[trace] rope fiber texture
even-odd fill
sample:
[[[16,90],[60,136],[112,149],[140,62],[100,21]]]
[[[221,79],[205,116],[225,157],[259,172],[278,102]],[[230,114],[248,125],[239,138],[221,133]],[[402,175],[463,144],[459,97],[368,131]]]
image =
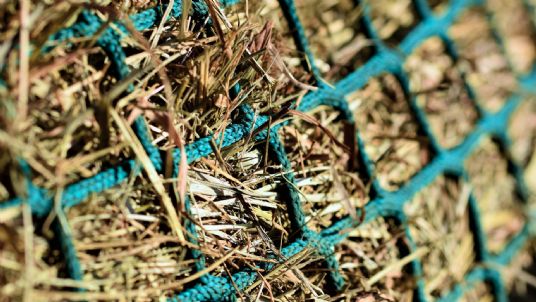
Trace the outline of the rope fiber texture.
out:
[[[332,86],[323,82],[310,49],[293,0],[280,0],[280,5],[291,29],[297,48],[306,55],[312,72],[320,89],[308,93],[299,104],[298,111],[306,112],[320,105],[330,106],[340,111],[346,120],[354,121],[344,96],[362,87],[372,78],[387,72],[396,75],[406,87],[409,80],[403,69],[405,58],[428,38],[439,37],[452,49],[456,48],[449,38],[448,30],[461,13],[473,6],[484,6],[483,0],[451,0],[444,12],[438,16],[433,13],[425,0],[415,0],[415,6],[422,20],[395,49],[387,47],[376,35],[367,8],[364,18],[377,51],[369,61]],[[389,192],[374,182],[374,199],[365,206],[365,223],[380,217],[394,217],[404,226],[406,221],[403,206],[416,194],[431,183],[439,176],[446,173],[461,177],[467,175],[462,164],[485,135],[496,139],[503,148],[508,149],[511,143],[507,131],[508,121],[526,95],[536,95],[536,69],[533,65],[532,72],[517,77],[520,89],[513,92],[501,110],[494,113],[489,112],[479,106],[474,96],[473,101],[480,112],[480,117],[473,131],[456,147],[447,150],[438,145],[424,114],[418,106],[411,107],[432,144],[435,155],[431,161],[397,191]],[[456,285],[439,301],[455,301],[481,281],[492,285],[496,301],[507,301],[507,295],[503,281],[496,267],[508,264],[529,238],[532,223],[529,219],[523,228],[499,254],[491,254],[488,250],[476,201],[472,197],[470,204],[477,257],[481,262],[489,265],[477,266],[466,275],[463,282]],[[331,271],[328,280],[336,289],[344,288],[344,280],[338,271],[339,263],[333,255],[334,246],[344,239],[347,233],[341,231],[357,227],[350,217],[341,220],[320,232],[309,230],[305,225],[305,217],[298,194],[291,184],[285,190],[284,197],[290,212],[292,227],[299,231],[300,236],[281,250],[281,255],[274,255],[274,259],[280,258],[281,262],[307,248],[314,248],[321,255],[325,256],[325,265]],[[101,33],[96,42],[105,52],[111,61],[115,75],[120,79],[127,77],[130,71],[125,62],[125,53],[120,43],[122,37],[129,34],[123,23],[117,22],[113,28],[91,11],[86,9],[75,24],[56,33],[50,39],[51,45],[77,37],[88,37]],[[207,274],[198,281],[173,297],[168,301],[231,301],[237,298],[241,292],[257,280],[257,272],[251,269],[245,269],[227,277],[220,277]],[[64,208],[72,207],[86,200],[90,194],[95,194],[121,184],[131,175],[141,173],[141,167],[134,158],[67,187],[62,195],[61,204]],[[223,147],[229,146],[250,135],[254,130],[264,126],[269,120],[269,116],[257,116],[251,107],[240,106],[241,120],[231,125],[218,137],[205,137],[184,147],[188,164],[214,153],[209,141],[213,139]],[[40,217],[47,215],[53,206],[53,193],[37,187],[28,181],[27,196],[1,202],[0,210],[26,202],[30,205],[33,215]],[[61,243],[70,278],[81,280],[83,275],[72,240],[59,225],[55,229]],[[149,132],[142,116],[134,122],[133,128],[157,171],[162,172],[163,161],[159,149],[151,144]],[[270,154],[288,171],[291,166],[277,132],[281,125],[271,128],[259,131],[254,138],[258,140],[269,138]],[[136,30],[141,31],[148,29],[159,23],[166,6],[149,9],[129,17]],[[419,301],[426,301],[421,264],[418,259],[411,263],[412,271],[417,280],[416,297]],[[209,18],[205,1],[193,0],[192,16],[201,20]],[[525,202],[529,194],[524,184],[522,168],[512,162],[515,177]],[[192,249],[192,255],[197,261],[197,270],[204,270],[205,264],[202,253]],[[359,152],[360,160],[366,164],[370,174],[374,175],[374,165],[364,152]],[[175,0],[170,18],[177,18],[182,14],[181,1]],[[193,243],[197,242],[195,225],[188,221],[186,227]],[[173,156],[176,170],[180,161],[180,149],[174,149]],[[365,143],[356,132],[359,149],[363,149]],[[406,233],[411,249],[415,249],[406,226]],[[294,175],[289,171],[288,180],[294,183]],[[237,1],[222,1],[224,5],[232,5]],[[275,264],[268,264],[263,269],[270,270]],[[501,36],[496,34],[497,42],[502,45]],[[191,205],[186,201],[185,207],[188,212]]]

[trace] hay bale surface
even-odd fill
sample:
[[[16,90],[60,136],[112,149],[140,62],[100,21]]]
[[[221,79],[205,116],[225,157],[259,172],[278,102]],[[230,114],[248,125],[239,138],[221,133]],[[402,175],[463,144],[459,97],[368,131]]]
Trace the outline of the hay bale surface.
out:
[[[399,46],[423,22],[422,10],[411,0],[298,0],[294,3],[313,57],[307,57],[304,46],[295,44],[296,28],[290,27],[279,1],[243,1],[225,8],[216,1],[202,1],[208,12],[202,19],[188,0],[181,2],[188,15],[174,16],[143,31],[134,31],[126,16],[157,8],[162,16],[170,13],[160,1],[140,0],[73,2],[21,0],[0,2],[0,80],[0,296],[0,301],[39,300],[47,301],[114,300],[154,301],[174,296],[206,280],[205,275],[227,278],[246,269],[260,276],[245,289],[236,290],[239,301],[413,301],[421,291],[428,300],[440,299],[461,284],[468,286],[460,301],[493,301],[496,290],[491,280],[468,284],[464,278],[474,269],[489,269],[500,273],[508,289],[521,294],[536,283],[526,269],[532,264],[533,244],[528,242],[509,265],[483,264],[478,231],[471,215],[477,210],[490,255],[499,256],[511,240],[522,234],[536,204],[533,193],[536,189],[536,116],[534,97],[523,91],[523,102],[511,117],[507,131],[512,143],[509,148],[503,137],[480,137],[467,159],[447,175],[438,176],[413,197],[410,184],[443,154],[459,147],[480,126],[479,121],[501,110],[519,88],[517,79],[532,72],[536,58],[535,10],[526,10],[521,1],[492,0],[484,7],[467,8],[448,30],[448,37],[429,37],[406,56]],[[132,159],[136,166],[119,185],[89,196],[81,203],[63,209],[59,201],[69,186]],[[338,93],[342,81],[366,64],[386,47],[405,61],[398,69],[375,75],[351,93]],[[228,147],[217,140],[231,124],[244,123],[244,105],[253,112],[253,121],[269,116],[268,122]],[[331,234],[347,236],[326,254],[298,229],[320,232],[347,218],[354,227]],[[3,209],[13,197],[31,195],[30,184],[51,193],[51,211],[34,217],[28,204]],[[83,19],[88,10],[105,25],[90,35],[54,42],[47,37]],[[148,130],[149,140],[163,158],[162,169],[156,169],[131,128],[140,116]],[[189,163],[176,161],[178,150],[210,136],[211,155]],[[116,62],[98,44],[105,35],[118,35],[129,75],[122,77]],[[297,111],[306,94],[318,91],[347,102],[348,108],[324,104],[306,112]],[[81,268],[80,280],[73,280],[59,234],[70,237]],[[304,225],[293,226],[294,213],[287,198],[294,192],[305,217]],[[281,256],[281,249],[302,238],[310,244],[290,257]],[[450,1],[428,0],[432,14],[441,19]],[[397,210],[370,206],[400,197],[410,199]],[[336,272],[345,284],[336,290],[331,279]],[[289,163],[278,162],[273,152],[285,153]],[[337,260],[338,266],[328,267],[327,258]],[[519,182],[524,177],[528,191]],[[316,66],[319,78],[312,76]]]

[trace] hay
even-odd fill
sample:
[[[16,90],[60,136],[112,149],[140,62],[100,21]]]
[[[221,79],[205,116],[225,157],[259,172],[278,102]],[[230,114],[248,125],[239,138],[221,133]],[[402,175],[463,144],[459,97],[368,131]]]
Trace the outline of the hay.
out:
[[[405,212],[408,217],[410,233],[417,247],[427,247],[428,253],[421,259],[425,284],[425,292],[430,300],[444,296],[458,283],[462,283],[465,275],[473,268],[475,259],[474,240],[470,227],[469,214],[469,201],[470,187],[462,181],[452,178],[441,176],[432,184],[422,191],[409,203],[405,207]]]
[[[367,0],[365,1],[369,6],[372,23],[376,30],[379,37],[389,46],[396,47],[416,25],[420,21],[414,5],[411,0]]]
[[[406,254],[408,244],[405,238],[404,230],[391,219],[379,218],[349,233],[349,238],[345,240],[336,248],[335,252],[340,262],[341,272],[348,285],[341,297],[346,301],[354,301],[352,297],[364,299],[373,296],[381,302],[383,298],[388,301],[412,301],[414,297],[414,288],[416,280],[410,276],[410,270],[407,260],[419,254],[421,250],[416,251],[412,254]]]
[[[486,283],[478,283],[471,289],[465,293],[459,301],[462,302],[491,302],[495,301],[493,288],[490,284]]]
[[[89,291],[123,295],[138,300],[149,300],[148,297],[173,293],[165,287],[171,280],[185,278],[191,273],[193,262],[187,256],[187,248],[179,245],[179,241],[168,228],[165,212],[159,204],[153,201],[159,199],[148,181],[132,178],[129,182],[120,188],[100,194],[73,208],[68,213],[69,226],[84,275],[83,284]]]
[[[85,6],[78,2],[23,1],[0,3],[0,38],[1,79],[6,82],[0,88],[0,201],[23,195],[26,190],[18,159],[24,160],[32,170],[31,182],[60,196],[65,187],[128,158],[137,158],[144,173],[62,212],[57,206],[48,217],[32,220],[26,206],[0,212],[0,301],[27,299],[46,300],[127,300],[148,301],[173,295],[192,286],[204,271],[223,278],[245,268],[258,271],[260,279],[240,294],[242,300],[257,298],[266,301],[413,301],[417,280],[412,275],[412,260],[422,260],[426,294],[435,298],[447,293],[476,263],[467,209],[469,186],[464,182],[443,175],[405,206],[408,224],[382,217],[361,225],[367,213],[355,214],[370,201],[373,180],[391,192],[401,187],[432,160],[432,150],[409,103],[415,97],[443,147],[453,148],[473,129],[478,114],[463,83],[464,78],[473,86],[482,107],[495,111],[516,88],[513,74],[480,9],[469,10],[450,31],[461,52],[455,60],[438,37],[429,39],[407,58],[404,68],[410,79],[408,90],[393,74],[382,74],[346,97],[357,124],[343,123],[341,112],[323,105],[305,114],[293,111],[293,102],[317,87],[304,53],[292,42],[293,34],[277,1],[247,1],[221,10],[214,5],[212,26],[197,18],[177,18],[142,33],[134,32],[121,40],[133,77],[118,82],[112,63],[95,43],[96,37],[77,38],[58,44],[45,41],[50,34],[73,23]],[[321,77],[332,84],[364,65],[375,53],[369,29],[363,26],[363,7],[352,1],[298,0],[296,5]],[[525,218],[502,150],[486,139],[466,163],[471,190],[483,215],[483,223],[491,252],[498,253],[520,229]],[[220,132],[239,118],[238,106],[248,104],[256,113],[276,116],[269,126],[288,121],[278,132],[292,167],[288,172],[269,153],[267,140],[254,142],[253,135],[225,148],[212,141],[213,155],[190,164],[175,175],[170,150]],[[282,248],[297,237],[290,226],[289,209],[279,193],[288,183],[288,173],[294,173],[308,228],[318,232],[349,215],[358,226],[332,251],[346,285],[340,293],[330,287],[325,260],[310,247],[280,263],[276,257]],[[377,36],[394,49],[420,21],[412,1],[366,1]],[[504,13],[496,8],[498,1],[490,2],[502,35],[513,38],[505,44],[515,71],[524,73],[535,57],[526,23],[511,28],[503,25],[527,13],[512,4]],[[512,157],[530,170],[535,165],[534,134],[525,127],[533,118],[533,105],[520,108],[509,129],[513,139]],[[128,127],[140,114],[145,118],[155,145],[164,153],[164,170],[159,176]],[[66,279],[66,268],[57,240],[52,234],[52,220],[71,235],[82,267],[83,281]],[[150,0],[98,1],[91,6],[99,17],[111,22],[160,3]],[[490,287],[484,283],[467,293],[463,301],[490,301]],[[519,274],[529,263],[526,251],[504,276]],[[358,161],[358,152],[364,152],[374,163],[370,172]],[[192,221],[199,241],[192,243],[180,239],[191,236],[185,222]],[[191,250],[203,254],[206,269],[200,273]],[[440,13],[447,2],[430,0],[434,13]],[[28,32],[21,28],[20,18],[30,18]],[[357,151],[356,129],[366,148]],[[410,251],[406,227],[417,245]],[[190,214],[183,206],[184,197],[191,201]],[[29,51],[31,40],[32,56],[20,58],[20,53]],[[262,269],[265,263],[277,264],[269,271]],[[237,95],[229,92],[240,85]]]
[[[530,10],[525,7],[523,1],[517,0],[493,0],[488,2],[488,7],[491,9],[493,18],[497,26],[499,32],[504,41],[505,48],[513,67],[516,72],[524,74],[530,71],[536,61],[536,31],[530,15]]]
[[[427,0],[428,4],[434,13],[439,14],[443,13],[445,10],[449,3],[449,1],[445,0]]]
[[[357,127],[365,145],[365,151],[375,164],[375,176],[383,188],[390,190],[397,189],[417,172],[429,161],[431,156],[427,139],[423,135],[410,108],[408,100],[400,83],[394,75],[386,74],[377,78],[371,79],[365,87],[350,94],[346,97],[349,103],[350,108],[354,115]]]
[[[363,9],[357,5],[355,1],[347,0],[340,1],[336,0],[323,1],[315,0],[300,0],[296,2],[299,17],[302,22],[313,54],[315,58],[315,63],[320,70],[324,79],[332,83],[342,78],[362,65],[371,57],[374,52],[371,41],[367,37],[365,29],[362,23]]]
[[[34,171],[32,181],[36,185],[59,192],[67,185],[92,175],[140,152],[136,144],[128,140],[120,125],[129,122],[142,113],[147,117],[155,144],[163,150],[168,150],[180,143],[189,143],[211,133],[218,133],[235,118],[237,106],[247,101],[258,112],[276,111],[303,92],[300,75],[292,76],[290,72],[298,71],[298,65],[286,65],[288,54],[275,43],[279,43],[256,18],[247,19],[230,9],[219,21],[223,37],[209,37],[199,22],[189,19],[184,33],[181,20],[172,20],[156,34],[153,30],[123,38],[122,42],[127,52],[126,62],[135,72],[132,91],[126,91],[126,85],[116,81],[102,51],[83,39],[55,46],[50,53],[31,62],[30,109],[25,120],[13,115],[15,101],[9,97],[2,104],[2,152],[0,166],[10,173],[2,174],[1,196],[3,201],[23,191],[13,153],[23,157]],[[121,187],[114,188],[67,211],[64,228],[71,233],[82,265],[84,280],[75,286],[87,288],[86,297],[102,298],[129,297],[142,300],[161,295],[170,295],[181,289],[187,279],[193,280],[193,262],[187,249],[200,249],[206,256],[209,267],[232,250],[237,253],[215,269],[213,274],[226,275],[240,267],[268,261],[262,257],[267,253],[279,250],[289,236],[284,204],[270,193],[276,183],[270,175],[281,167],[271,168],[258,151],[263,148],[243,141],[232,149],[222,150],[215,144],[219,158],[211,158],[198,162],[190,168],[188,183],[192,200],[194,217],[201,240],[198,246],[185,246],[173,234],[168,224],[170,212],[178,212],[181,221],[185,222],[184,209],[177,205],[179,181],[171,178],[171,166],[166,166],[163,177],[154,183],[143,177],[132,177]],[[75,20],[79,7],[73,4],[46,7],[40,11],[38,3],[31,9],[56,16],[61,12],[70,12]],[[42,286],[36,283],[39,290],[51,289],[50,296],[59,299],[74,299],[63,283]],[[55,263],[61,260],[57,252],[41,269],[50,275],[42,278],[56,280],[63,272]],[[5,96],[14,95],[16,72],[3,75],[7,85],[0,91]],[[126,8],[122,2],[113,4],[128,10],[114,13],[127,14],[155,4],[137,2]],[[243,186],[239,194],[252,204],[253,217],[244,208],[237,196],[236,185]],[[19,295],[20,289],[13,290],[11,284],[20,284],[24,282],[10,275],[8,286],[1,289]],[[260,226],[276,238],[268,244],[258,232]],[[232,99],[227,92],[238,82],[243,89]],[[162,198],[173,200],[172,210],[157,201]],[[111,104],[119,114],[113,119],[106,112]],[[49,234],[52,215],[42,226],[44,233]],[[7,70],[16,70],[16,60],[7,61]],[[24,131],[11,127],[15,118]],[[100,16],[114,10],[113,6],[107,6]],[[37,30],[45,25],[35,27],[31,35],[44,34]],[[118,96],[117,100],[108,99],[110,94]],[[53,19],[35,19],[47,23]],[[165,185],[170,193],[160,191]],[[20,222],[14,228],[21,232]],[[239,6],[240,13],[245,11],[244,6]]]
[[[281,130],[281,136],[284,143],[297,180],[296,185],[300,192],[300,196],[306,216],[307,226],[314,230],[319,231],[331,225],[336,221],[347,215],[352,215],[357,220],[361,219],[355,215],[356,209],[364,206],[368,200],[367,184],[360,179],[358,165],[350,159],[356,158],[356,154],[351,154],[352,150],[351,146],[355,141],[344,141],[353,137],[354,128],[347,123],[341,120],[340,114],[333,109],[325,106],[320,106],[307,114],[313,119],[307,120],[299,116],[294,117],[293,122]],[[316,121],[318,125],[313,124],[312,121]]]
[[[518,191],[514,177],[509,173],[508,164],[503,154],[495,143],[490,138],[485,138],[471,156],[466,160],[465,164],[474,196],[476,199],[479,207],[483,229],[487,237],[488,250],[493,253],[499,252],[504,248],[506,243],[521,230],[525,219],[522,208],[522,204],[519,198]]]
[[[511,152],[512,158],[519,164],[525,168],[525,180],[532,192],[536,192],[536,151],[535,147],[536,143],[536,100],[531,98],[525,101],[516,111],[513,115],[511,119],[508,131],[512,141]]]
[[[417,104],[425,111],[427,118],[431,125],[433,133],[443,147],[448,148],[456,146],[471,132],[478,116],[477,111],[470,98],[461,75],[452,59],[446,51],[444,43],[438,38],[429,38],[406,59],[405,66],[410,78],[410,89],[417,97]]]
[[[226,275],[244,267],[254,267],[264,263],[273,263],[274,259],[268,259],[268,255],[277,253],[282,247],[288,243],[290,226],[286,204],[277,195],[277,190],[284,181],[284,174],[280,166],[268,160],[260,150],[264,149],[262,145],[256,148],[249,148],[245,145],[243,150],[222,150],[221,155],[221,161],[212,156],[195,164],[191,167],[189,188],[192,205],[192,211],[199,239],[200,250],[207,256],[207,266],[219,260],[223,256],[235,250],[235,254],[211,273],[218,275]]]
[[[15,211],[3,211],[0,216],[0,301],[18,301],[22,300],[24,296],[28,296],[33,288],[48,290],[57,286],[61,286],[74,283],[70,280],[61,278],[57,273],[63,268],[58,256],[59,251],[50,244],[46,237],[34,228],[29,217],[28,209],[24,208],[27,213],[23,213],[19,208]],[[35,230],[38,234],[33,234]]]
[[[528,288],[536,286],[536,279],[531,272],[529,272],[534,262],[533,254],[534,256],[534,246],[533,242],[526,245],[523,250],[520,251],[508,266],[504,266],[500,268],[501,274],[505,281],[505,286],[513,296],[528,297]]]
[[[487,20],[487,16],[483,10],[478,8],[473,8],[463,13],[461,17],[452,26],[449,31],[450,36],[454,40],[461,61],[460,65],[470,85],[474,88],[477,99],[482,107],[490,111],[497,111],[506,101],[511,92],[516,89],[516,83],[514,75],[509,67],[507,58],[501,52],[501,48],[495,39],[491,28]]]
[[[269,88],[272,93],[271,98],[278,95],[273,93],[277,90],[283,100],[288,101],[304,94],[304,90],[306,91],[315,89],[312,77],[309,66],[305,66],[305,55],[298,50],[293,40],[293,33],[289,28],[279,4],[276,0],[269,0],[269,1],[249,3],[240,3],[226,9],[226,16],[230,23],[237,27],[243,26],[248,23],[253,24],[263,24],[262,30],[259,33],[253,40],[248,51],[252,53],[258,52],[259,59],[270,79],[270,82],[274,87]],[[268,103],[274,102],[271,99]]]
[[[306,301],[310,299],[319,299],[325,301],[360,301],[370,299],[383,302],[394,301],[412,301],[415,281],[408,273],[408,259],[414,255],[403,255],[398,247],[407,245],[403,231],[392,219],[379,218],[350,232],[349,237],[336,247],[334,254],[340,262],[340,272],[347,283],[344,290],[339,294],[333,294],[326,282],[327,271],[322,265],[323,259],[309,255],[302,256],[298,262],[294,263],[294,267],[304,274],[305,280],[296,277],[293,272],[288,269],[281,273],[278,278],[272,281],[270,286],[276,301]],[[269,295],[265,293],[259,297],[270,299]]]

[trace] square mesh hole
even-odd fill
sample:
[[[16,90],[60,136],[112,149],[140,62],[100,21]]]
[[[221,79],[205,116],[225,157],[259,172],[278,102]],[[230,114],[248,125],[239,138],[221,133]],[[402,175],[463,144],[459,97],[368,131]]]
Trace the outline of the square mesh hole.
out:
[[[153,292],[138,292],[137,298],[142,299],[148,296],[170,295],[174,292],[170,290],[157,290],[158,285],[164,285],[185,278],[193,273],[194,262],[188,257],[188,248],[181,245],[169,226],[166,212],[159,202],[160,198],[153,189],[150,183],[139,178],[130,180],[119,187],[94,195],[84,202],[69,209],[66,214],[73,240],[80,263],[85,284],[89,284],[92,292],[102,293],[136,291],[142,288]]]
[[[93,54],[89,52],[66,66],[57,65],[54,70],[32,80],[30,84],[29,97],[28,126],[26,130],[15,136],[19,142],[24,142],[26,155],[22,157],[32,170],[32,181],[34,185],[47,189],[56,189],[93,176],[106,169],[120,164],[124,158],[133,158],[133,153],[124,142],[124,138],[116,124],[109,120],[105,111],[94,100],[89,98],[90,91],[98,91],[102,88],[95,82],[97,78],[102,85],[112,79],[98,71],[101,67],[89,68],[84,62],[92,61]],[[16,135],[11,129],[18,121],[10,119],[15,117],[12,110],[18,105],[7,98],[3,99],[0,108],[0,129]],[[0,161],[0,171],[6,172],[10,169],[19,169],[18,160],[5,156]],[[11,143],[1,143],[0,155],[19,154],[23,150]],[[57,60],[65,60],[65,52],[55,57],[51,64],[58,64]],[[50,68],[48,64],[41,68]],[[1,177],[7,177],[6,173]]]
[[[466,135],[471,132],[478,117],[477,110],[473,104],[465,87],[464,81],[453,60],[447,52],[444,44],[440,38],[435,37],[427,40],[408,57],[404,65],[410,79],[410,89],[416,97],[417,103],[425,112],[434,134],[442,146],[446,148],[451,148],[462,142]]]
[[[374,48],[372,42],[368,37],[362,22],[363,9],[361,5],[356,5],[356,1],[350,0],[335,1],[313,0],[297,0],[295,3],[298,11],[298,15],[306,33],[311,50],[315,58],[315,63],[320,70],[324,79],[331,83],[338,81],[365,63],[374,53]]]
[[[339,293],[335,293],[329,286],[327,280],[328,271],[323,264],[323,257],[319,257],[307,251],[290,260],[292,271],[286,266],[281,265],[279,277],[266,277],[270,283],[273,296],[277,297],[277,301],[293,301],[293,302],[318,300],[325,301],[397,301],[412,302],[413,290],[415,284],[407,266],[398,265],[405,255],[399,248],[405,245],[403,229],[392,219],[378,218],[371,222],[361,226],[350,233],[348,238],[336,246],[333,254],[339,262],[339,270],[345,281],[345,287]],[[270,296],[265,286],[261,296],[269,300]]]
[[[479,282],[470,289],[465,292],[463,296],[458,300],[461,302],[492,302],[496,301],[494,296],[495,294],[492,285],[486,282]]]
[[[350,232],[348,238],[335,247],[335,253],[340,265],[340,271],[348,287],[341,296],[351,302],[356,292],[360,293],[357,297],[374,301],[412,301],[413,291],[416,285],[408,263],[404,266],[400,265],[408,253],[408,249],[403,228],[392,219],[379,217],[369,223],[362,225]]]
[[[330,226],[344,216],[351,215],[356,215],[356,209],[365,205],[368,201],[367,183],[360,178],[356,152],[355,131],[354,126],[341,119],[341,114],[336,110],[327,106],[320,106],[307,113],[311,120],[307,120],[300,116],[294,116],[291,124],[282,128],[280,134],[295,175],[297,188],[300,192],[300,197],[306,218],[307,226],[315,231],[319,231]]]
[[[248,296],[253,297],[260,297],[259,301],[280,301],[291,302],[308,301],[318,299],[328,300],[330,297],[328,293],[330,290],[327,285],[327,276],[328,272],[324,266],[324,257],[317,255],[313,248],[307,248],[288,258],[286,262],[273,267],[272,270],[277,272],[277,274],[265,274],[263,280],[269,284],[269,287],[261,283],[251,289]]]
[[[483,138],[479,146],[465,162],[465,166],[468,173],[474,196],[477,202],[481,216],[481,223],[487,238],[488,250],[493,253],[501,252],[508,243],[522,228],[525,222],[525,218],[523,212],[523,205],[518,196],[516,186],[515,178],[509,174],[508,163],[498,146],[489,138]]]
[[[451,291],[456,284],[463,282],[464,277],[474,265],[475,256],[474,247],[474,240],[470,226],[470,222],[468,205],[470,192],[470,187],[458,179],[445,176],[441,176],[404,206],[404,210],[408,218],[410,234],[418,248],[428,248],[428,251],[421,259],[425,284],[425,293],[430,300],[442,297]]]
[[[517,88],[517,83],[513,73],[510,69],[507,58],[503,55],[500,48],[493,35],[492,29],[483,10],[478,8],[474,8],[463,13],[462,15],[450,28],[449,34],[455,43],[458,54],[460,58],[460,67],[466,77],[468,82],[474,90],[478,101],[483,108],[493,112],[499,110],[504,104],[513,91]]]
[[[370,17],[372,20],[372,24],[379,37],[390,47],[397,47],[407,35],[418,23],[420,19],[412,0],[363,0],[363,2],[370,7]]]
[[[536,62],[536,30],[533,23],[534,19],[531,19],[530,11],[521,0],[490,0],[486,2],[492,13],[493,19],[504,42],[505,48],[514,69],[517,73],[527,73],[531,71],[533,66]]]
[[[376,78],[371,79],[362,89],[357,90],[346,96],[355,119],[360,135],[364,142],[365,150],[369,157],[375,164],[375,175],[384,189],[395,190],[406,182],[430,161],[431,153],[428,140],[422,133],[413,113],[410,108],[407,97],[397,78],[390,74],[384,74]]]
[[[207,257],[207,265],[210,265],[234,249],[239,249],[237,253],[215,269],[212,274],[226,276],[228,271],[235,272],[246,267],[257,266],[268,261],[268,257],[278,253],[273,247],[279,249],[288,243],[289,237],[293,235],[286,201],[279,194],[280,187],[286,182],[281,165],[271,160],[273,157],[267,154],[265,150],[266,140],[216,150],[215,154],[199,161],[190,166],[189,177],[189,192],[191,199],[191,210],[196,223],[196,228],[201,250]]]
[[[4,138],[0,144],[0,201],[23,196],[27,190],[26,180],[22,172],[22,162],[30,168],[28,179],[34,185],[46,190],[55,190],[97,174],[103,170],[121,163],[123,158],[132,158],[132,153],[123,141],[122,136],[116,125],[103,119],[104,114],[95,103],[88,100],[88,90],[99,89],[91,80],[88,84],[80,84],[98,74],[102,87],[112,79],[108,76],[83,64],[91,60],[92,52],[80,53],[77,59],[64,66],[57,61],[65,59],[65,50],[54,56],[50,55],[47,64],[35,61],[41,71],[36,73],[29,82],[27,119],[21,120],[21,115],[17,114],[18,99],[11,94],[18,80],[9,77],[17,77],[18,73],[8,71],[6,77],[1,76],[0,99],[0,130]],[[17,60],[8,59],[7,65],[12,64],[17,66],[5,66],[4,71],[19,69]],[[0,9],[17,8],[16,3],[10,3]],[[18,52],[14,50],[10,55],[4,54],[6,59],[13,57]],[[15,129],[17,124],[24,124],[24,131]]]

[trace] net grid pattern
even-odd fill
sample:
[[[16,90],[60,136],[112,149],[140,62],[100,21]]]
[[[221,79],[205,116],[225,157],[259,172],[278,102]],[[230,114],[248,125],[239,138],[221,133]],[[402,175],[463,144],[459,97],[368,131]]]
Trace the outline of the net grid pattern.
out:
[[[344,96],[363,87],[370,79],[386,73],[394,74],[409,93],[409,80],[403,68],[404,60],[416,48],[431,37],[439,37],[447,45],[452,57],[456,59],[456,48],[449,38],[448,31],[453,22],[468,8],[485,4],[479,0],[451,0],[443,13],[438,16],[434,14],[425,0],[413,0],[417,11],[422,20],[404,39],[395,50],[387,47],[375,33],[367,6],[363,17],[376,48],[375,56],[331,87],[323,82],[311,52],[293,0],[279,0],[298,49],[304,52],[319,89],[308,93],[299,104],[297,110],[305,112],[323,104],[339,110],[345,120],[354,121]],[[495,138],[502,148],[508,149],[511,143],[507,130],[508,122],[516,108],[523,102],[526,95],[536,95],[536,65],[527,75],[518,75],[519,90],[512,93],[508,100],[498,112],[491,113],[479,106],[474,93],[470,93],[474,104],[481,116],[471,133],[456,147],[446,150],[437,143],[423,110],[416,105],[414,97],[410,97],[410,105],[423,131],[430,141],[434,155],[431,161],[398,190],[391,192],[383,189],[376,180],[372,183],[376,197],[365,206],[365,223],[380,217],[394,217],[404,226],[410,252],[416,249],[409,232],[403,207],[415,195],[441,175],[446,174],[467,178],[463,163],[485,135]],[[440,301],[455,301],[481,281],[491,283],[496,301],[507,301],[507,294],[497,266],[508,264],[529,238],[532,225],[530,216],[520,232],[497,254],[491,254],[486,247],[486,236],[482,229],[478,205],[472,195],[469,201],[469,211],[473,226],[477,259],[488,265],[478,266],[465,275],[464,281],[455,285]],[[308,230],[298,194],[291,184],[287,184],[285,200],[290,213],[291,225],[301,236],[281,249],[280,263],[309,246],[325,257],[325,265],[329,269],[328,282],[339,290],[344,287],[344,281],[338,270],[339,264],[333,253],[334,247],[347,237],[346,229],[357,227],[350,216],[319,232]],[[218,137],[204,137],[184,147],[188,164],[214,153],[210,143],[213,138],[223,149],[247,137],[255,130],[257,140],[269,139],[270,154],[288,171],[292,168],[277,132],[282,124],[266,129],[270,117],[256,114],[251,107],[244,105],[239,108],[241,120],[228,126]],[[51,43],[65,42],[74,37],[87,37],[100,34],[95,43],[102,48],[111,61],[116,76],[121,80],[131,72],[125,62],[126,55],[119,41],[129,30],[120,22],[115,22],[115,29],[89,10],[84,10],[75,24],[56,33],[49,39]],[[244,269],[227,278],[206,274],[198,281],[167,301],[224,301],[235,300],[239,294],[257,280],[257,271],[250,269]],[[141,173],[140,164],[133,158],[93,176],[68,186],[61,197],[61,207],[65,209],[81,203],[91,195],[119,185],[133,175]],[[30,206],[33,215],[40,217],[47,215],[53,207],[53,193],[35,186],[29,179],[30,170],[26,164],[20,163],[26,176],[27,195],[0,203],[0,210],[26,203]],[[56,220],[54,230],[59,239],[70,277],[82,281],[83,274],[72,239]],[[143,117],[138,117],[133,124],[133,129],[157,171],[161,173],[163,166],[160,150],[153,145]],[[146,30],[161,21],[166,5],[129,16],[133,26],[138,31]],[[418,259],[411,262],[411,268],[417,281],[416,296],[419,301],[428,301],[424,292],[425,283],[422,277],[422,265]],[[512,173],[522,196],[525,201],[529,194],[524,182],[522,167],[511,161]],[[207,7],[202,0],[193,0],[192,16],[209,22]],[[196,260],[197,272],[205,268],[204,258],[200,251],[195,249],[190,251]],[[360,160],[364,162],[370,175],[374,175],[374,165],[365,152],[359,152]],[[185,225],[192,243],[197,243],[195,225],[186,219]],[[170,17],[178,17],[182,14],[181,1],[174,1]],[[177,175],[181,151],[177,149],[173,150],[175,175]],[[356,132],[358,148],[364,151],[364,142]],[[236,4],[236,0],[220,1],[226,6]],[[494,33],[499,45],[503,45],[500,35]],[[295,182],[293,174],[289,172],[288,181]],[[266,264],[263,269],[270,270],[275,264]],[[190,211],[190,204],[186,199],[185,210]],[[494,27],[491,17],[488,22]]]

